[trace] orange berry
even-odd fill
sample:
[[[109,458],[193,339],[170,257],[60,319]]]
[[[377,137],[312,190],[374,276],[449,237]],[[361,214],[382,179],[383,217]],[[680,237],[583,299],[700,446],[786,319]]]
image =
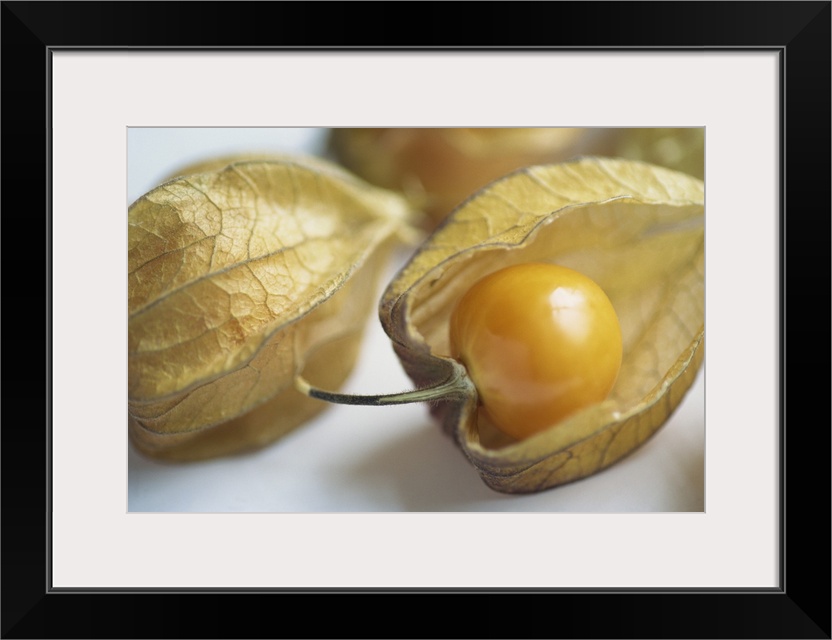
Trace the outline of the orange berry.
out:
[[[618,317],[607,295],[593,280],[574,270],[548,263],[533,263],[513,266],[495,272],[476,282],[458,302],[450,318],[451,354],[466,366],[484,408],[497,427],[513,437],[522,439],[553,425],[581,409],[605,399],[615,383],[622,362],[622,337]]]

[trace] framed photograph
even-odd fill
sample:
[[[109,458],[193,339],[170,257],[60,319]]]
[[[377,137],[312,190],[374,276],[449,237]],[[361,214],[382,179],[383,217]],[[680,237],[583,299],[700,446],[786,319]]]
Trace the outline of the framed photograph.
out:
[[[828,353],[828,333],[830,170],[830,3],[568,3],[402,4],[411,37],[397,44],[371,27],[379,6],[371,3],[5,3],[2,8],[4,192],[6,244],[6,336],[28,335],[23,357],[8,349],[3,457],[2,637],[75,637],[436,636],[437,621],[411,615],[419,597],[454,607],[456,598],[495,600],[506,615],[474,615],[460,633],[486,637],[830,638],[828,368],[812,367],[805,354]],[[647,129],[686,128],[704,131],[706,359],[673,421],[623,462],[589,478],[529,495],[494,492],[421,407],[337,408],[253,455],[225,457],[187,467],[145,457],[128,440],[127,232],[126,207],[189,162],[246,152],[327,154],[325,137],[334,129],[379,127]],[[369,332],[369,364],[350,380],[351,392],[397,391],[409,382],[381,332]],[[383,620],[346,623],[339,610],[382,597],[409,623],[393,630]],[[303,597],[338,611],[329,624],[283,613]],[[821,286],[820,302],[787,316],[787,299],[801,300],[803,288],[787,284]],[[20,398],[35,406],[36,420],[15,415]],[[397,275],[399,262],[382,275],[381,285]],[[450,6],[466,12],[457,22]]]
[[[458,448],[429,415],[427,402],[385,407],[334,404],[287,433],[283,426],[290,423],[275,398],[214,430],[195,430],[189,416],[206,414],[203,401],[196,401],[167,427],[192,432],[191,442],[154,435],[166,420],[170,391],[164,391],[158,418],[150,417],[157,402],[140,398],[167,365],[164,350],[127,348],[131,411],[127,509],[132,513],[428,513],[451,512],[504,513],[702,513],[705,509],[705,425],[704,378],[700,359],[689,364],[688,393],[673,392],[681,401],[654,438],[615,463],[596,470],[585,457],[582,475],[593,481],[566,482],[568,468],[550,475],[543,485],[525,486],[533,474],[520,472],[500,483],[486,484],[487,466],[468,463],[464,448],[482,447],[505,456],[506,438],[484,426],[478,439]],[[411,166],[403,156],[414,149],[426,159],[387,184],[413,203],[431,197],[406,227],[422,251],[430,232],[455,204],[492,180],[525,166],[570,162],[576,171],[594,171],[595,165],[574,160],[590,154],[659,162],[700,180],[704,174],[705,127],[667,128],[408,128],[368,129],[307,127],[129,127],[127,143],[130,233],[156,247],[156,235],[143,235],[147,219],[177,186],[159,183],[163,176],[203,169],[206,159],[219,158],[218,177],[236,157],[273,189],[278,211],[293,212],[280,193],[297,193],[307,169],[294,177],[282,168],[288,160],[304,168],[308,155],[329,163],[319,173],[342,163],[364,180],[379,182],[371,167]],[[698,330],[704,319],[703,274],[696,261],[703,259],[704,211],[691,207],[686,224],[661,222],[647,207],[631,218],[635,237],[650,236],[638,249],[626,243],[614,259],[607,244],[593,237],[579,257],[573,245],[558,258],[586,271],[607,261],[610,266],[592,276],[601,287],[642,264],[657,265],[618,289],[619,324],[631,345],[644,344],[627,355],[628,362],[655,358],[653,314],[644,311],[656,292],[691,283],[687,297],[672,293],[665,324],[679,341],[646,376],[633,364],[616,366],[617,388],[651,389],[692,342],[699,344]],[[342,394],[395,393],[414,385],[397,359],[377,312],[382,293],[412,258],[415,243],[401,241],[382,260],[381,272],[366,294],[362,320],[349,315],[346,324],[364,329],[356,361]],[[174,253],[152,261],[142,248],[130,246],[138,268],[127,287],[141,288],[166,260],[180,261]],[[160,324],[157,314],[170,306],[144,301],[130,313],[130,332],[137,336]],[[574,237],[577,219],[594,228],[603,213],[573,206],[562,222]],[[285,251],[264,251],[259,260],[270,273],[283,271]],[[249,270],[253,258],[247,250],[244,262],[210,270],[223,279],[233,269]],[[548,454],[531,452],[549,461],[534,466],[560,465],[564,444]],[[194,202],[187,177],[178,182],[189,194],[172,198],[190,208]],[[687,195],[668,207],[664,215],[690,205]],[[439,162],[444,166],[442,182],[426,173]],[[680,312],[694,332],[677,333]],[[228,417],[233,402],[226,393],[219,409]],[[251,340],[274,325],[257,322]],[[176,318],[170,318],[168,334],[179,334]],[[243,198],[249,184],[232,179]],[[222,430],[250,434],[227,440]],[[608,178],[610,193],[618,193],[622,186]],[[354,156],[356,149],[368,155],[367,166]],[[310,364],[307,380],[322,383]],[[246,383],[245,400],[253,405],[255,396]],[[240,369],[233,376],[209,384],[232,384]],[[307,183],[307,190],[317,190],[321,177]],[[548,216],[554,204],[546,201],[540,210]],[[311,400],[310,409],[326,407],[322,400]],[[172,296],[185,293],[181,283],[171,290]],[[271,447],[286,437],[293,444]],[[276,375],[270,384],[288,386]],[[544,236],[533,243],[540,247],[549,242]],[[463,239],[458,254],[470,250]],[[407,184],[427,184],[417,191]],[[583,431],[598,431],[592,422]],[[567,187],[577,180],[570,172]],[[214,353],[225,360],[224,348]],[[679,267],[670,269],[671,255]],[[701,193],[699,182],[688,180]],[[240,201],[232,209],[239,216]],[[673,272],[671,288],[665,280]]]

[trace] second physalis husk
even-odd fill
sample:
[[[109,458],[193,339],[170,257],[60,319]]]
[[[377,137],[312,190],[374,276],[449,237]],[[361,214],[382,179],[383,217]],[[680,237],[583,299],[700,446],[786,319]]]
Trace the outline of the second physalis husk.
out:
[[[302,373],[337,389],[354,366],[365,321],[376,304],[378,278],[397,233],[407,225],[408,207],[400,196],[368,185],[335,166],[317,159],[285,158],[235,160],[226,158],[192,167],[138,199],[128,210],[128,421],[131,440],[145,455],[172,460],[195,460],[247,450],[269,443],[307,421],[326,406],[295,391],[294,378]]]

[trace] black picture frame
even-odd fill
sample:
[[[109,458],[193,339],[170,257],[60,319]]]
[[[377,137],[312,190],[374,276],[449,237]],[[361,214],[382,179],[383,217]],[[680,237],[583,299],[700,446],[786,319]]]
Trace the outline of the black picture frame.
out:
[[[430,637],[463,635],[476,637],[667,638],[830,638],[830,430],[829,425],[830,213],[830,1],[817,2],[298,3],[2,2],[2,76],[3,336],[7,348],[3,364],[2,507],[2,638],[237,637]],[[51,498],[50,454],[51,398],[51,342],[50,57],[55,50],[123,50],[131,47],[194,50],[261,48],[460,49],[470,50],[546,48],[657,50],[676,48],[711,50],[768,50],[780,52],[781,102],[780,331],[781,517],[780,587],[776,589],[578,590],[249,590],[215,589],[176,591],[98,589],[56,592],[50,585],[49,546]]]

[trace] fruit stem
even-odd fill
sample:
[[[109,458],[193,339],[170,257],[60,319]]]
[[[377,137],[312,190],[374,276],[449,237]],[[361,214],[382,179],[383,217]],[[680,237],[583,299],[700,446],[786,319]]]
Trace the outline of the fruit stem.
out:
[[[344,394],[322,390],[312,386],[301,376],[295,377],[295,386],[298,391],[309,397],[337,404],[378,406],[417,403],[448,399],[456,397],[463,398],[476,393],[475,388],[464,367],[460,364],[454,362],[452,371],[449,377],[439,384],[432,386],[399,393],[374,395],[362,395]]]

